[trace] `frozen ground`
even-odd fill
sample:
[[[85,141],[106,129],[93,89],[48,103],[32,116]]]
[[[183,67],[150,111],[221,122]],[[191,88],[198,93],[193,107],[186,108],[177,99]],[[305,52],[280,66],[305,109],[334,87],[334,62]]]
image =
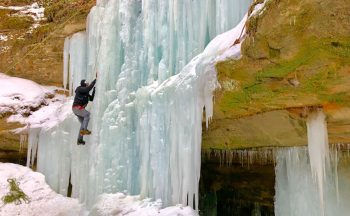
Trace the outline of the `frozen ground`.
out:
[[[0,198],[4,197],[9,191],[9,186],[7,179],[15,177],[20,184],[19,186],[30,199],[30,204],[23,203],[19,205],[11,204],[4,205],[2,199],[0,202],[0,216],[13,216],[17,215],[26,216],[54,216],[58,215],[63,216],[112,216],[110,215],[119,216],[176,216],[198,216],[197,212],[190,207],[174,206],[161,209],[162,203],[160,200],[152,202],[148,199],[141,200],[139,196],[127,196],[121,193],[115,194],[104,194],[98,197],[97,201],[90,213],[86,211],[84,206],[78,203],[78,199],[68,198],[56,193],[46,184],[44,176],[38,172],[34,172],[29,168],[18,165],[7,163],[0,163]]]
[[[197,212],[190,207],[183,207],[180,205],[176,206],[172,206],[162,209],[161,208],[163,203],[159,200],[153,202],[149,199],[141,200],[139,196],[127,196],[121,193],[115,194],[103,194],[98,197],[96,203],[88,216],[108,216],[112,215],[145,216],[198,216]]]
[[[20,187],[23,191],[30,199],[30,204],[23,203],[19,205],[11,204],[4,205],[2,199],[0,202],[0,216],[13,216],[17,215],[26,216],[47,216],[60,215],[73,216],[82,215],[82,207],[76,199],[67,198],[55,192],[46,184],[44,175],[32,171],[29,168],[18,165],[6,163],[0,163],[0,198],[6,195],[9,191],[7,179],[11,178],[15,178],[20,182]]]

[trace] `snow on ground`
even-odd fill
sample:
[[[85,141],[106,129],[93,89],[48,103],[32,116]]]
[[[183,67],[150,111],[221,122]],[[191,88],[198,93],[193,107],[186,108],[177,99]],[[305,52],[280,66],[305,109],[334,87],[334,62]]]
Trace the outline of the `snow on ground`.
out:
[[[75,199],[65,197],[55,192],[46,184],[44,175],[33,171],[26,167],[8,163],[0,163],[0,198],[4,197],[9,191],[9,186],[7,179],[15,177],[20,184],[19,186],[30,199],[30,203],[27,204],[23,202],[19,206],[12,203],[4,205],[3,201],[0,199],[0,215],[3,216],[18,216],[16,215],[25,216],[54,216],[58,215],[67,216],[74,216],[83,215],[83,209],[81,204]]]
[[[132,216],[198,216],[198,213],[190,207],[182,207],[181,205],[168,207],[161,210],[162,204],[161,199],[153,202],[148,199],[141,200],[139,196],[127,196],[121,193],[116,194],[103,194],[98,197],[96,203],[93,207],[89,215],[90,216],[107,216],[114,215],[119,216],[123,215]]]
[[[7,41],[8,40],[8,36],[0,34],[0,41]]]
[[[30,199],[29,203],[22,202],[19,206],[12,203],[8,204],[4,204],[2,200],[0,200],[0,216],[13,216],[17,215],[26,216],[85,216],[144,216],[198,216],[198,213],[189,207],[173,206],[161,209],[162,203],[160,200],[153,202],[148,199],[141,200],[139,196],[127,196],[121,193],[115,194],[104,194],[99,196],[96,203],[90,212],[86,211],[84,206],[78,203],[78,199],[68,198],[56,193],[46,184],[44,176],[38,172],[34,172],[29,168],[14,164],[6,163],[0,163],[0,199],[5,196],[9,191],[9,185],[6,179],[14,178],[20,183],[19,187]]]
[[[4,7],[6,6],[0,6],[0,9],[7,10],[12,10],[19,11],[20,15],[31,16],[34,20],[35,21],[39,21],[44,19],[44,12],[45,8],[38,5],[39,4],[35,2],[33,4],[25,6],[10,6]]]

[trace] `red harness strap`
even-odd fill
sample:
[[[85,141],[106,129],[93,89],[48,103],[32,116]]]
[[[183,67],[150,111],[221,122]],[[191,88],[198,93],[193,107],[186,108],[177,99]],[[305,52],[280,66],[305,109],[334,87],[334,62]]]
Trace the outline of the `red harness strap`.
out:
[[[86,107],[80,105],[76,105],[72,107],[78,109],[80,110],[82,110]]]

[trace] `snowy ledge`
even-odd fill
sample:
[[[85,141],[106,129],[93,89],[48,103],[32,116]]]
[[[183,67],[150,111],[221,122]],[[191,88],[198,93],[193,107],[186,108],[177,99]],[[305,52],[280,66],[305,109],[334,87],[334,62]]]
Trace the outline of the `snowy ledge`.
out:
[[[65,95],[56,94],[56,90],[60,90],[59,88],[51,86],[42,86],[32,81],[20,78],[7,76],[7,75],[0,73],[0,116],[11,116],[6,120],[9,122],[17,122],[32,127],[47,127],[55,125],[67,114],[67,107],[63,107],[67,100]],[[20,132],[25,128],[14,131],[16,132]]]

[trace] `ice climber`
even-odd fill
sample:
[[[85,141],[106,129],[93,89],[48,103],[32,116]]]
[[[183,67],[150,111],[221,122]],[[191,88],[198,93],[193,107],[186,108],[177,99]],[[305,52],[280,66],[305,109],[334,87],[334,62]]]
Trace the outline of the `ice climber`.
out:
[[[77,142],[78,145],[84,145],[86,141],[84,141],[82,136],[92,134],[90,133],[92,132],[87,129],[90,118],[90,112],[85,109],[89,101],[93,101],[95,93],[95,89],[94,86],[96,82],[96,78],[91,84],[87,83],[86,80],[82,80],[81,79],[80,86],[76,88],[75,92],[75,96],[72,108],[73,112],[78,118],[78,119],[81,124]],[[92,96],[88,93],[93,89]]]

